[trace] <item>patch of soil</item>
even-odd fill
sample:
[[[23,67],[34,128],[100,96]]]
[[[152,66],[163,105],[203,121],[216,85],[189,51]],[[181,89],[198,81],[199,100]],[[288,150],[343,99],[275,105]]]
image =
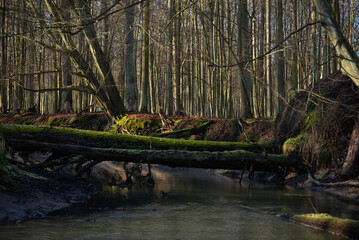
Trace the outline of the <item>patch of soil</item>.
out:
[[[273,141],[275,140],[274,133],[274,124],[272,119],[258,118],[256,119],[251,119],[247,121],[248,122],[244,124],[243,123],[245,132],[246,133],[242,132],[237,139],[237,141],[242,142],[247,142],[248,140],[251,142],[260,142]]]
[[[47,178],[46,180],[36,179],[25,177],[18,178],[15,183],[6,185],[6,190],[0,190],[0,223],[12,222],[17,221],[22,221],[35,218],[43,218],[51,214],[69,207],[73,204],[78,203],[85,203],[89,196],[96,194],[98,191],[94,183],[90,183],[83,179],[73,179],[47,172],[42,172],[40,175]]]
[[[238,136],[240,132],[239,128],[238,123],[228,120],[218,120],[210,125],[207,130],[207,134],[206,135],[205,140],[212,141],[233,141],[231,142],[237,141],[237,136]]]

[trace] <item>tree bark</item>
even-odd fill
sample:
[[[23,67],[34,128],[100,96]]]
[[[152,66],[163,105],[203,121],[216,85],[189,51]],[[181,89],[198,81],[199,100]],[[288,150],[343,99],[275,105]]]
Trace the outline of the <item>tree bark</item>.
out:
[[[282,110],[284,106],[285,92],[284,70],[284,50],[282,45],[281,44],[278,50],[280,51],[276,54],[276,64],[277,62],[276,70],[277,68],[276,75],[277,96],[276,101],[277,101],[275,115]],[[284,37],[283,28],[283,0],[277,0],[277,44],[279,44],[283,41]]]
[[[3,8],[1,12],[1,36],[2,34],[1,41],[1,48],[2,50],[1,63],[0,94],[1,94],[0,103],[0,111],[1,113],[5,113],[7,112],[8,104],[7,97],[8,99],[8,88],[7,90],[8,80],[6,79],[7,69],[7,38],[5,37],[6,33],[6,27],[5,20],[6,22],[5,14],[6,0],[3,0],[2,3]]]
[[[272,114],[272,93],[271,66],[271,55],[267,55],[265,58],[265,66],[266,86],[266,116],[271,118]],[[266,52],[268,52],[271,48],[271,2],[270,0],[266,0],[265,3],[265,14],[266,32],[265,39]]]
[[[347,179],[354,176],[354,175],[358,173],[359,153],[359,114],[355,120],[355,125],[354,125],[351,137],[349,144],[348,150],[345,161],[344,162],[343,169],[341,173],[341,177],[344,179]]]
[[[62,73],[62,77],[63,87],[67,87],[72,85],[71,64],[71,60],[69,56],[64,54],[63,59]],[[64,91],[62,94],[62,102],[61,111],[64,113],[72,113],[73,111],[72,103],[73,103],[72,95],[72,91]],[[70,19],[70,10],[68,7],[68,1],[66,0],[62,0],[61,2],[61,6],[64,11],[64,15],[65,19]]]
[[[150,53],[149,44],[149,34],[150,28],[149,30],[150,14],[150,0],[148,0],[143,3],[143,13],[142,42],[142,64],[141,85],[141,95],[140,104],[139,108],[140,112],[147,112],[149,109],[149,100],[148,96],[149,86],[149,57]]]
[[[134,6],[126,9],[126,23],[125,27],[126,39],[126,51],[125,56],[126,74],[125,79],[126,83],[125,96],[125,105],[127,110],[131,112],[137,111],[138,104],[137,101],[137,96],[136,92],[137,88],[136,71],[134,57]],[[127,6],[131,5],[133,2],[133,0],[127,0],[126,2]]]

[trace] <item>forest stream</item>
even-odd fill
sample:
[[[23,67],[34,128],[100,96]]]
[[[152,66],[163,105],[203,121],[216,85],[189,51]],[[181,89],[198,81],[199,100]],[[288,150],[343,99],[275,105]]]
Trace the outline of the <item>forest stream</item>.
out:
[[[20,223],[13,223],[0,226],[0,239],[97,239],[318,239],[344,239],[339,236],[293,223],[280,217],[281,214],[297,214],[319,212],[326,212],[334,216],[355,219],[359,219],[359,210],[358,206],[343,203],[323,193],[286,186],[250,181],[244,181],[240,184],[236,178],[230,178],[222,174],[224,170],[212,170],[185,168],[171,168],[158,165],[153,165],[152,174],[156,183],[153,188],[142,186],[133,185],[131,189],[115,186],[102,186],[102,193],[89,199],[87,204],[78,205],[47,219],[36,219]]]

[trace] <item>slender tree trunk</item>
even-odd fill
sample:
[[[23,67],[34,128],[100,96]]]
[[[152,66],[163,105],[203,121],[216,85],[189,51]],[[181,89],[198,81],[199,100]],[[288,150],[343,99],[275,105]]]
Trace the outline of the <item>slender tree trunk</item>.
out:
[[[167,56],[167,74],[166,95],[166,113],[167,115],[171,115],[173,110],[173,73],[172,69],[173,57],[173,19],[172,19],[175,13],[175,0],[168,0],[168,11],[169,11],[167,20],[168,22],[168,32],[167,43],[168,47]]]
[[[175,114],[179,114],[182,109],[181,102],[182,101],[181,96],[181,45],[180,47],[181,41],[181,19],[180,14],[176,16],[175,29],[175,95]],[[181,2],[177,0],[177,12],[181,11]]]
[[[238,0],[239,11],[238,14],[238,41],[239,45],[238,50],[239,61],[243,62],[250,57],[250,52],[249,43],[250,43],[249,36],[249,29],[248,16],[247,12],[248,12],[247,0]],[[251,86],[250,77],[247,70],[247,64],[244,63],[239,65],[240,75],[240,116],[243,117],[247,117],[251,116],[250,107],[250,98],[249,94],[251,91]]]
[[[148,0],[143,3],[143,19],[142,40],[143,38],[142,47],[142,64],[141,85],[141,95],[140,104],[139,108],[140,112],[147,112],[149,109],[148,97],[149,85],[149,35],[150,7],[150,0]]]
[[[258,78],[257,67],[258,61],[254,60],[252,63],[253,76],[252,77],[253,81],[252,88],[252,100],[253,116],[258,118],[260,114],[258,100],[258,90],[257,92],[258,84]],[[253,59],[257,59],[257,22],[257,15],[255,11],[256,7],[257,9],[257,4],[256,0],[252,0],[252,6],[251,4],[252,9],[252,13],[253,13],[251,21],[251,38],[252,36],[251,43],[252,57]]]
[[[67,55],[63,55],[62,75],[62,79],[63,85],[64,87],[72,85],[72,77],[71,73],[72,69],[71,64],[71,60],[69,56]],[[72,91],[64,91],[62,94],[62,102],[61,111],[64,113],[72,113],[73,111],[73,106]],[[66,21],[70,21],[70,10],[68,6],[68,0],[62,0],[61,5],[61,6],[64,11],[64,17]]]
[[[137,87],[136,70],[134,58],[134,11],[135,9],[134,6],[126,9],[126,23],[125,27],[126,43],[125,64],[126,68],[125,85],[126,86],[125,91],[125,105],[127,110],[131,112],[137,111],[138,106],[137,99],[137,95],[136,93]],[[128,6],[133,3],[133,0],[126,0],[127,7]]]
[[[1,50],[2,54],[1,59],[1,63],[0,92],[1,96],[0,101],[0,112],[2,113],[6,113],[8,108],[8,88],[8,81],[6,77],[7,73],[7,45],[6,30],[5,17],[6,13],[5,9],[6,5],[6,0],[2,0],[2,6],[3,8],[1,12]]]
[[[273,116],[272,115],[272,94],[271,90],[272,86],[271,79],[271,55],[267,55],[266,58],[265,62],[266,82],[266,115],[269,117]],[[270,0],[266,0],[265,3],[265,10],[266,34],[266,52],[270,51],[271,45],[271,23],[270,25],[271,19],[271,2]]]
[[[71,65],[71,61],[69,57],[69,56],[64,55],[66,56],[63,56],[64,60],[63,59],[64,65],[63,63],[62,69],[63,85],[64,87],[72,85]],[[60,110],[64,113],[71,113],[73,112],[73,108],[72,103],[73,105],[72,92],[70,91],[64,91],[62,94],[62,110]]]
[[[276,61],[277,65],[276,72],[277,94],[278,92],[277,101],[277,105],[276,103],[277,108],[275,112],[276,115],[279,112],[283,109],[284,105],[283,99],[285,98],[285,92],[284,71],[284,50],[282,45],[281,45],[278,50],[279,51],[276,55]],[[277,44],[280,44],[283,40],[284,36],[283,29],[283,0],[277,0]]]
[[[296,36],[294,36],[292,42],[291,47],[292,51],[291,68],[291,96],[292,96],[297,92],[298,84],[298,50],[299,52],[298,40]],[[297,24],[298,20],[297,19],[297,6],[298,8],[297,0],[292,0],[292,12],[291,21],[292,31],[296,31],[298,27]]]

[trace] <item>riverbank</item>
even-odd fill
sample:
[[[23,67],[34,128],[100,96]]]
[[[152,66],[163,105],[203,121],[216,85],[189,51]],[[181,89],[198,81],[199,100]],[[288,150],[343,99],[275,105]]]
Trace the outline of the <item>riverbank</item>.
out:
[[[44,178],[32,178],[28,176],[22,176],[18,178],[10,184],[2,185],[3,189],[0,190],[0,223],[16,222],[20,223],[30,219],[45,218],[58,211],[68,208],[74,204],[86,202],[89,196],[99,193],[95,183],[91,183],[82,178],[72,178],[46,171],[45,171],[35,173]]]

